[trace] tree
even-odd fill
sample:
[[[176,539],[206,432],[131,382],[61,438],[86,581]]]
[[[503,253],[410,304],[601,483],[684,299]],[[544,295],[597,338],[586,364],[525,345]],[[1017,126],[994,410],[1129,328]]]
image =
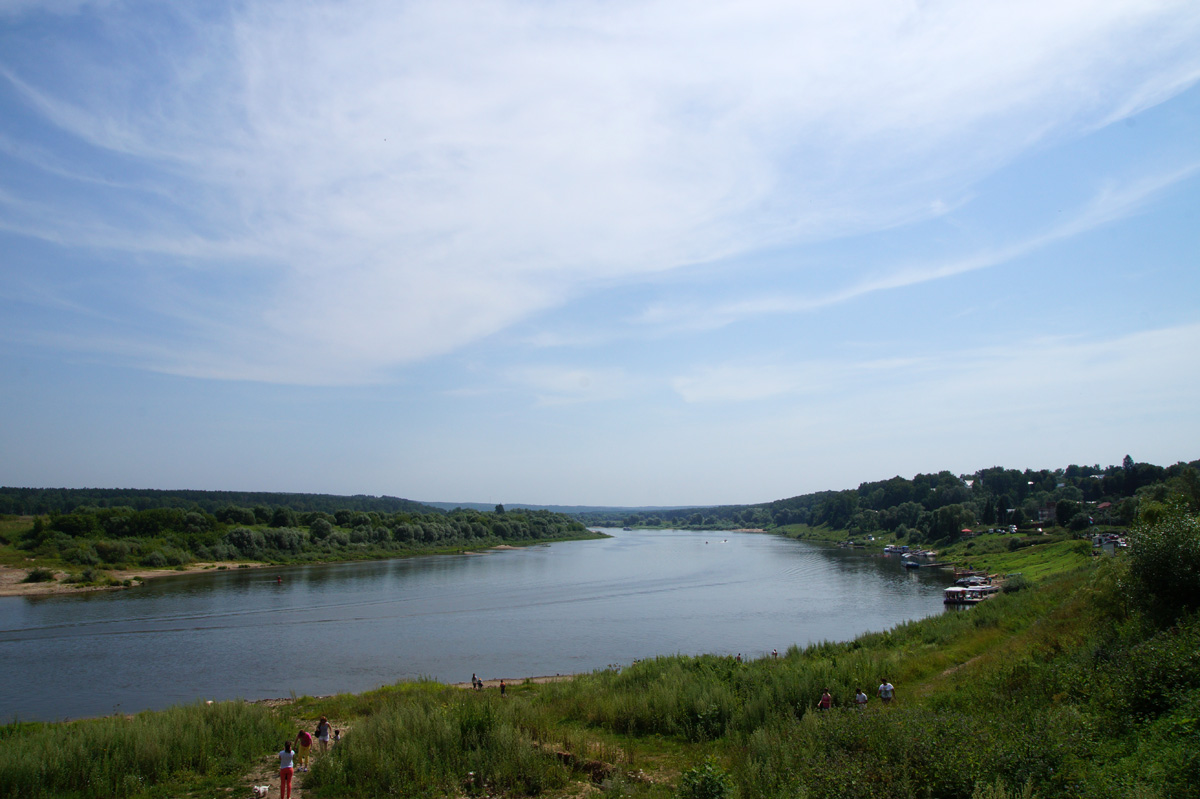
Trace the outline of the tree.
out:
[[[326,518],[316,518],[311,523],[309,527],[312,536],[322,540],[328,537],[333,531],[333,526]]]
[[[1059,527],[1067,527],[1072,518],[1078,511],[1078,507],[1076,503],[1065,499],[1060,499],[1055,506],[1055,519]]]
[[[295,525],[295,514],[291,509],[283,507],[276,507],[271,516],[270,523],[271,528],[278,528],[291,527]]]
[[[1186,504],[1180,500],[1173,500],[1167,505],[1143,516],[1130,532],[1128,539],[1130,548],[1129,553],[1128,588],[1132,604],[1142,607],[1152,619],[1167,626],[1186,612],[1200,608],[1200,520],[1188,513]]]

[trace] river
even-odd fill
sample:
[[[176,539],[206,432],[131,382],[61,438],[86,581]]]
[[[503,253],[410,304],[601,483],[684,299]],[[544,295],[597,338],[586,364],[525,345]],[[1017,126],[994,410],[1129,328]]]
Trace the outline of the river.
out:
[[[615,530],[610,538],[468,554],[386,561],[214,572],[159,579],[132,590],[0,600],[0,721],[65,719],[160,708],[201,699],[261,698],[367,690],[391,682],[427,677],[446,682],[467,682],[474,672],[484,679],[579,673],[661,654],[739,653],[748,658],[824,640],[843,640],[943,611],[941,591],[950,578],[933,570],[904,570],[899,559],[805,543],[766,533]]]

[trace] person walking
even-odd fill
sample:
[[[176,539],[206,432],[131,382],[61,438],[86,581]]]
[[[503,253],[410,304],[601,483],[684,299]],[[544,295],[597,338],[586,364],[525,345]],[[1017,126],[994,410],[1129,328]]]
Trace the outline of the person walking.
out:
[[[294,742],[297,746],[296,755],[297,765],[300,771],[307,772],[309,765],[309,757],[313,739],[310,733],[302,729],[299,730]]]
[[[894,698],[895,694],[895,688],[884,676],[877,692],[882,702],[886,705],[890,704]]]
[[[294,767],[293,769],[294,755],[291,741],[286,741],[283,746],[283,750],[278,753],[280,760],[280,799],[291,799],[291,790]]]
[[[322,714],[316,728],[317,737],[320,743],[322,755],[327,752],[330,738],[330,725],[326,716]]]
[[[868,695],[860,688],[857,689],[855,698],[855,702],[858,708],[861,710],[865,707],[868,701]]]
[[[828,689],[824,689],[818,704],[818,710],[825,711],[831,709],[832,701],[831,693]]]

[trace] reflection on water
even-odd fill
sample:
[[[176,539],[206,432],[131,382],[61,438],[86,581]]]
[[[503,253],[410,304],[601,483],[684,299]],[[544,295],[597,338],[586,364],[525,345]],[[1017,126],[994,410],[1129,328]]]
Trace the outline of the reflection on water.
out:
[[[53,719],[132,711],[207,698],[257,698],[364,690],[398,680],[428,677],[447,682],[467,681],[473,672],[484,678],[584,672],[659,654],[712,652],[758,657],[769,651],[824,640],[842,640],[942,611],[941,592],[948,579],[932,570],[907,572],[897,559],[811,545],[771,535],[675,531],[612,531],[614,538],[465,555],[268,570],[235,570],[157,580],[135,590],[52,597],[0,599],[0,667],[21,678],[0,683],[0,715],[5,719]]]

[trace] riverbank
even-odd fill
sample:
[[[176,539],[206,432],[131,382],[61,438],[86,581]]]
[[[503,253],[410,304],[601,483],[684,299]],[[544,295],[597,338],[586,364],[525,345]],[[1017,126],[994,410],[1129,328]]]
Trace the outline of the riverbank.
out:
[[[148,568],[104,570],[104,574],[116,584],[108,582],[79,583],[65,582],[73,574],[65,570],[52,570],[53,579],[34,582],[24,582],[29,574],[39,567],[31,566],[27,568],[0,565],[0,596],[41,596],[127,589],[147,580],[228,569],[259,569],[269,567],[273,564],[258,562],[249,563],[228,561],[224,562],[198,562],[179,567],[154,569]]]
[[[90,582],[69,582],[75,572],[31,563],[27,566],[0,565],[0,597],[23,596],[33,597],[131,589],[146,581],[171,577],[238,569],[285,569],[290,566],[309,565],[316,563],[336,563],[359,562],[355,560],[336,559],[285,564],[257,561],[201,561],[170,568],[149,568],[95,569],[101,579]],[[502,544],[484,548],[441,550],[400,555],[395,558],[408,558],[449,554],[480,555],[490,551],[516,550],[566,539],[556,539],[552,541],[534,541],[525,546]],[[52,574],[52,579],[26,583],[28,576],[36,570],[46,570]]]

